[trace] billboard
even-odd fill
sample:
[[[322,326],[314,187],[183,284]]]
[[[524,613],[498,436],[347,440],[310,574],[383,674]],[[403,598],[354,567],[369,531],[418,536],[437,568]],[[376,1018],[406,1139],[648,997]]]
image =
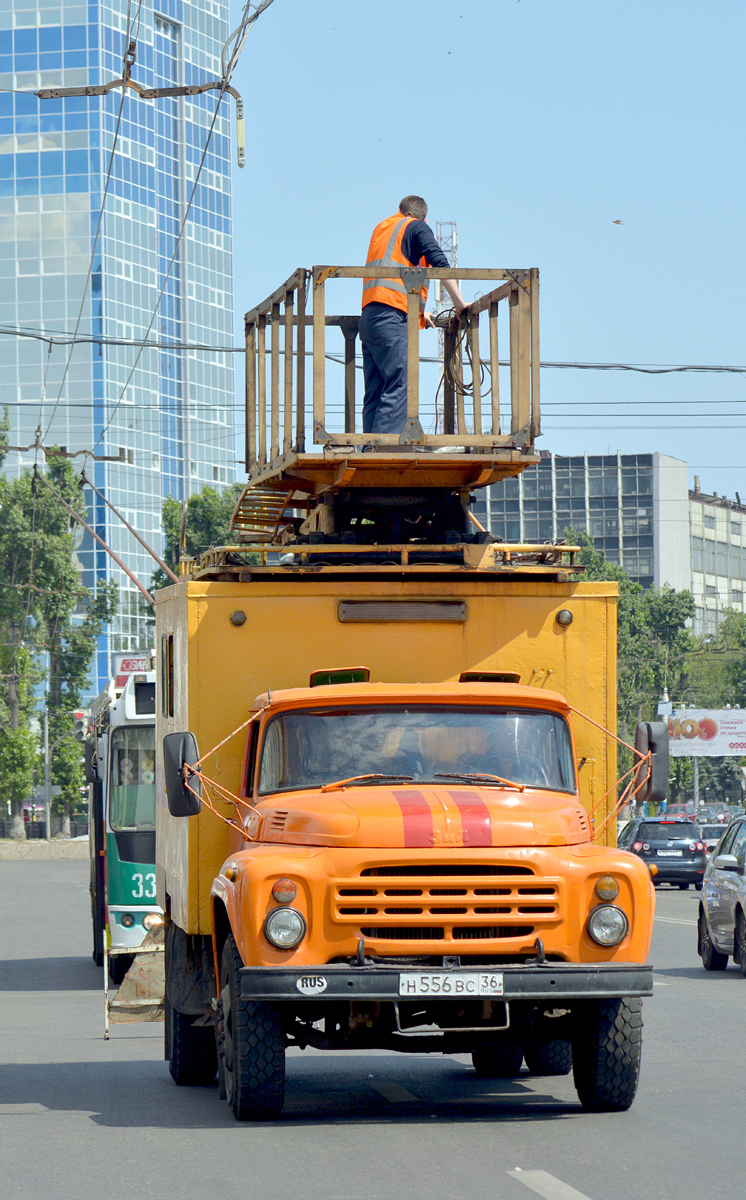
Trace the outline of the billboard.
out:
[[[741,757],[746,755],[746,710],[737,709],[705,710],[688,708],[675,710],[668,720],[670,755],[675,756],[700,756],[717,757],[726,756]]]
[[[117,687],[124,687],[128,677],[132,674],[145,673],[151,669],[151,650],[113,654],[115,683]]]

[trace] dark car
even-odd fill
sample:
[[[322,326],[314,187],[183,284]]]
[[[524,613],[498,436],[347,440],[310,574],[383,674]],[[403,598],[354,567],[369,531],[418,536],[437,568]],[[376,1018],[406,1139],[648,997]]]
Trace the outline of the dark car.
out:
[[[697,890],[701,890],[707,860],[705,846],[699,828],[689,821],[668,817],[653,818],[638,818],[631,821],[625,827],[619,840],[619,847],[634,853],[649,865],[654,865],[657,869],[653,876],[653,884],[669,883],[685,890],[692,882]]]

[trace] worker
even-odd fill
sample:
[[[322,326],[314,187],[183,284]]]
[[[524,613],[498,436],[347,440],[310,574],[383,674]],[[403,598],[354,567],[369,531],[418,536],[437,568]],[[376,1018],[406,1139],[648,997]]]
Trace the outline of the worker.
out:
[[[362,343],[365,390],[363,409],[363,432],[368,433],[402,433],[407,417],[407,293],[397,270],[392,278],[364,279],[359,335]],[[446,268],[450,265],[426,222],[427,204],[420,196],[408,195],[401,201],[398,212],[382,221],[373,231],[366,261],[367,265],[403,267],[412,266]],[[442,281],[453,302],[456,317],[467,307],[455,280]],[[433,315],[425,310],[428,289],[426,284],[420,291],[420,328],[434,327]]]

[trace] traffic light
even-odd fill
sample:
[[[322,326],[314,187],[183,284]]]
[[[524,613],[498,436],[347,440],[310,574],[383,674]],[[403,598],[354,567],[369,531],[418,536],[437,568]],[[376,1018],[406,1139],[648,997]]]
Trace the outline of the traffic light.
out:
[[[86,738],[89,724],[89,715],[86,711],[76,710],[74,713],[74,737],[80,742],[84,742]]]

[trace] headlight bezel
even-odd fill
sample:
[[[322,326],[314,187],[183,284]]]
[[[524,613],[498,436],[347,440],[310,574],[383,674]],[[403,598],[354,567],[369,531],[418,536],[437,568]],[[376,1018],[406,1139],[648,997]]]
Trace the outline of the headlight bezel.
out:
[[[630,929],[630,921],[624,910],[617,905],[609,904],[600,904],[593,908],[589,914],[586,927],[589,936],[594,943],[606,949],[612,949],[619,945],[628,936]],[[623,925],[621,933],[612,939],[599,937],[598,933],[597,922],[608,914],[614,914],[614,919],[621,917]]]
[[[295,950],[305,937],[307,932],[307,924],[303,914],[296,909],[288,905],[284,905],[273,909],[266,916],[263,927],[264,936],[273,948],[280,950]],[[299,932],[292,942],[278,942],[271,934],[271,927],[279,918],[291,915],[297,921]]]

